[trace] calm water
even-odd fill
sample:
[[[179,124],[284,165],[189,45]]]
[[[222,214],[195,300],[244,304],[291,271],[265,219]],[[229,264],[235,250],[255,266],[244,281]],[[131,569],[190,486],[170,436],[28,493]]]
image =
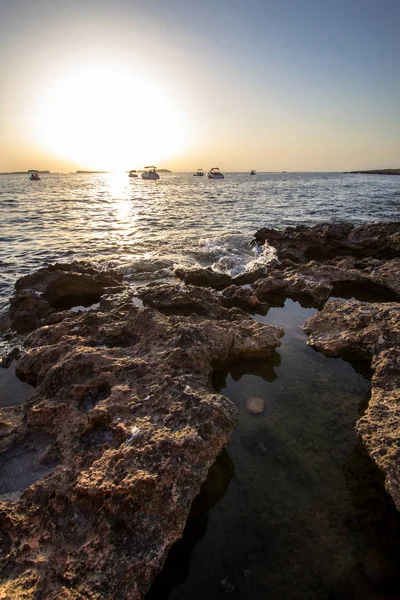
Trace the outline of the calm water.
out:
[[[239,406],[240,421],[225,450],[211,470],[202,494],[195,500],[184,538],[172,551],[166,567],[151,590],[147,600],[220,600],[231,594],[233,598],[252,600],[398,600],[400,596],[400,516],[384,491],[382,479],[355,436],[354,424],[367,406],[371,386],[364,370],[338,359],[328,359],[309,348],[299,326],[316,310],[286,299],[284,307],[271,309],[260,321],[284,326],[283,345],[268,362],[235,364],[226,372],[216,374],[214,386]],[[25,176],[0,176],[1,277],[0,306],[4,308],[16,277],[56,260],[90,259],[123,269],[129,282],[171,279],[176,265],[200,265],[235,274],[269,258],[248,245],[258,227],[345,221],[356,223],[400,219],[400,177],[330,174],[227,174],[225,181],[212,181],[187,174],[170,174],[153,183],[117,175],[48,175],[39,182],[29,182]],[[8,370],[0,369],[0,405],[11,406],[22,402],[31,391],[16,380],[13,364]],[[254,396],[262,406],[260,414],[251,414],[245,404]]]
[[[223,600],[228,594],[240,600],[387,600],[400,598],[400,515],[384,491],[382,477],[365,452],[354,430],[354,424],[365,409],[369,398],[370,386],[365,367],[350,364],[340,359],[327,358],[308,347],[300,325],[316,311],[287,299],[284,307],[270,309],[269,314],[256,320],[283,326],[286,332],[282,345],[269,361],[236,364],[215,377],[216,388],[231,399],[239,408],[239,425],[232,435],[224,454],[215,465],[203,492],[194,505],[194,511],[183,541],[172,551],[170,559],[146,600]],[[260,414],[248,412],[245,401],[252,397],[263,399],[264,407]]]
[[[253,175],[234,173],[219,181],[194,177],[190,174],[162,174],[160,180],[155,182],[131,179],[126,175],[44,175],[40,182],[30,182],[26,175],[0,176],[0,265],[1,269],[0,308],[4,305],[16,278],[49,262],[88,258],[124,267],[127,276],[133,280],[168,278],[177,264],[212,266],[217,269],[235,273],[242,271],[254,260],[265,260],[248,247],[248,242],[259,227],[346,220],[356,223],[378,220],[400,220],[400,177],[394,177],[330,174],[277,174],[269,173]]]

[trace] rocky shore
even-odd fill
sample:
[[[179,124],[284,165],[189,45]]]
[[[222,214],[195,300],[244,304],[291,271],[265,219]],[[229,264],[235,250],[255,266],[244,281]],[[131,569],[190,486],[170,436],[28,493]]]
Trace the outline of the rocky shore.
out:
[[[214,369],[232,359],[268,357],[279,344],[284,331],[276,327],[260,325],[238,308],[225,308],[219,295],[212,290],[175,285],[156,287],[143,294],[144,308],[138,307],[116,273],[100,273],[88,265],[56,265],[19,280],[9,309],[12,328],[25,335],[16,369],[18,376],[36,388],[24,406],[2,409],[0,419],[0,469],[1,579],[0,598],[35,598],[143,598],[154,577],[164,563],[169,547],[181,537],[192,501],[237,422],[237,409],[228,399],[214,392],[211,377]],[[67,307],[99,301],[96,310],[74,313]]]
[[[374,461],[386,475],[386,487],[400,511],[399,411],[400,395],[400,223],[380,223],[356,227],[345,224],[258,230],[254,242],[261,250],[264,245],[275,247],[275,257],[269,265],[234,278],[207,269],[177,270],[178,283],[153,285],[132,291],[116,271],[100,271],[85,263],[57,264],[20,279],[10,301],[8,347],[15,349],[3,357],[4,366],[17,357],[16,375],[36,388],[24,405],[0,408],[0,599],[142,599],[164,563],[171,545],[181,537],[193,499],[237,423],[237,407],[213,389],[212,376],[214,370],[233,360],[266,358],[277,348],[284,333],[280,328],[255,322],[250,313],[264,313],[290,296],[322,309],[303,325],[312,346],[328,355],[367,361],[373,370],[371,402],[356,427]],[[72,311],[73,306],[90,306],[91,310]]]

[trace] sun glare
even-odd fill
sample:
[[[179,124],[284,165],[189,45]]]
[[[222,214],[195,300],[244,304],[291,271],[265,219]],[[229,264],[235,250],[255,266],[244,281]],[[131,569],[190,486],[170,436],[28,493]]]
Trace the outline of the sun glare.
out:
[[[159,164],[183,150],[187,142],[188,132],[183,113],[170,92],[160,85],[155,77],[126,69],[96,66],[86,66],[61,73],[56,80],[41,88],[40,97],[31,117],[35,136],[40,146],[58,156],[78,163],[89,169],[116,170],[140,168],[147,164]]]

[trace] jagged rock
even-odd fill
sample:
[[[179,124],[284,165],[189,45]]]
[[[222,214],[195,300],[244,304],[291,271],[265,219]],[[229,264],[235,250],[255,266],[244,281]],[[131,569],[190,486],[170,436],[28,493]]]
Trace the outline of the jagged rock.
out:
[[[398,510],[400,511],[400,348],[391,348],[382,352],[373,358],[372,365],[374,372],[372,380],[372,392],[368,407],[364,415],[358,422],[356,427],[364,442],[370,455],[386,476],[385,485],[388,492],[392,497]]]
[[[50,317],[57,320],[53,313],[82,304],[86,306],[99,301],[102,294],[112,291],[117,291],[121,289],[122,275],[112,271],[107,272],[96,269],[87,263],[76,263],[69,264],[53,264],[18,280],[15,285],[16,293],[10,300],[10,309],[9,313],[11,325],[18,333],[26,333],[47,322]]]
[[[400,303],[373,304],[354,301],[347,302],[329,301],[321,312],[307,320],[303,328],[310,337],[310,344],[328,355],[346,358],[360,358],[372,362],[373,376],[371,386],[371,398],[367,410],[356,426],[371,456],[378,466],[385,474],[385,483],[387,491],[392,497],[398,510],[400,510],[400,344]]]
[[[255,312],[259,314],[267,314],[269,307],[269,305],[260,301],[251,287],[243,287],[232,285],[221,292],[221,301],[223,305],[228,308],[234,307],[238,307],[246,311]]]
[[[169,312],[177,314],[182,312],[187,314],[194,313],[200,315],[212,315],[216,318],[227,313],[220,303],[220,296],[218,292],[210,288],[205,288],[189,285],[180,285],[175,286],[171,285],[160,285],[155,288],[146,288],[138,292],[145,306],[155,308],[161,311]]]
[[[270,268],[279,266],[278,260],[272,260],[268,265],[262,266],[258,266],[241,274],[234,276],[214,270],[210,267],[204,268],[196,268],[186,269],[180,268],[175,270],[175,275],[182,280],[188,285],[193,285],[212,288],[218,290],[222,290],[232,285],[240,286],[250,284],[265,276]]]
[[[48,317],[54,312],[50,305],[42,297],[40,293],[34,290],[29,289],[20,291],[10,299],[9,317],[11,326],[19,333],[26,333],[36,328]]]
[[[267,243],[276,249],[280,260],[287,259],[297,262],[306,262],[311,259],[320,260],[325,260],[341,255],[351,255],[359,257],[394,258],[400,255],[400,222],[392,222],[390,223],[379,223],[363,225],[357,228],[350,224],[320,224],[313,226],[300,225],[296,227],[288,227],[283,230],[264,228],[257,231],[255,235],[256,242],[261,245]]]
[[[253,293],[262,300],[268,300],[269,297],[275,295],[282,295],[295,297],[302,296],[310,296],[315,303],[321,304],[328,298],[331,293],[333,288],[328,279],[324,277],[318,278],[318,274],[314,275],[311,269],[311,274],[306,274],[300,273],[296,270],[272,272],[268,277],[261,279],[253,285]]]
[[[228,274],[215,271],[210,267],[206,268],[186,269],[178,268],[175,272],[176,276],[184,281],[187,285],[191,285],[209,287],[219,290],[224,289],[232,284],[232,277]]]
[[[354,295],[361,292],[368,292],[387,296],[391,300],[400,299],[400,259],[396,258],[389,261],[376,260],[372,261],[364,260],[364,264],[348,258],[322,263],[314,261],[294,267],[289,267],[283,270],[272,269],[266,277],[258,280],[252,287],[253,292],[261,299],[268,300],[269,296],[276,294],[282,294],[293,297],[300,296],[310,296],[316,304],[322,304],[328,299],[330,295],[341,294],[341,290],[345,287],[347,291],[352,290]]]
[[[329,356],[349,358],[357,358],[370,361],[373,356],[388,348],[400,346],[400,303],[373,303],[354,301],[343,302],[339,300],[331,300],[326,303],[322,311],[309,318],[303,325],[303,329],[309,337],[309,344]]]
[[[384,287],[398,295],[400,297],[400,258],[396,258],[388,261],[383,261],[371,270],[369,278],[371,282]]]
[[[168,309],[168,314],[149,307],[141,309],[134,305],[129,291],[102,297],[99,310],[79,313],[64,312],[58,322],[37,328],[24,339],[24,346],[16,368],[18,376],[36,386],[36,391],[22,407],[0,411],[0,461],[3,465],[0,510],[0,565],[1,579],[0,596],[11,600],[37,598],[42,600],[90,598],[94,600],[114,598],[142,599],[164,561],[169,548],[182,534],[190,507],[211,465],[225,444],[237,421],[237,409],[229,400],[214,391],[211,376],[215,367],[233,359],[269,356],[280,343],[283,332],[280,328],[259,324],[238,309],[229,310],[221,306],[218,295],[210,290],[192,290],[198,297],[190,304],[191,289],[184,291],[178,285],[151,291],[144,301]],[[204,301],[207,315],[199,314],[198,308]]]

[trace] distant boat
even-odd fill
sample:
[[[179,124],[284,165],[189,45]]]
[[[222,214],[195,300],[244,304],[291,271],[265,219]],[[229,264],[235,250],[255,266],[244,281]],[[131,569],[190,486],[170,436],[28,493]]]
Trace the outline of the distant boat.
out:
[[[287,172],[283,170],[282,173],[286,173]]]
[[[220,172],[218,167],[213,167],[215,168],[211,168],[209,172],[207,173],[207,177],[213,179],[211,178],[219,179],[223,179],[224,177],[224,175]]]
[[[255,175],[256,173],[256,171],[255,170],[251,170],[250,173],[250,175]]]
[[[32,181],[37,181],[41,179],[39,175],[38,171],[34,170],[30,170],[29,173],[29,179]]]
[[[204,174],[203,169],[197,169],[197,171],[194,175],[193,173],[193,176],[204,176]]]
[[[131,170],[129,173],[129,177],[133,178],[137,178],[138,176],[136,172],[136,170]]]
[[[148,166],[143,168],[145,168],[145,170],[141,175],[142,178],[148,180],[156,180],[161,179],[159,175],[156,171],[157,167],[153,166]]]

